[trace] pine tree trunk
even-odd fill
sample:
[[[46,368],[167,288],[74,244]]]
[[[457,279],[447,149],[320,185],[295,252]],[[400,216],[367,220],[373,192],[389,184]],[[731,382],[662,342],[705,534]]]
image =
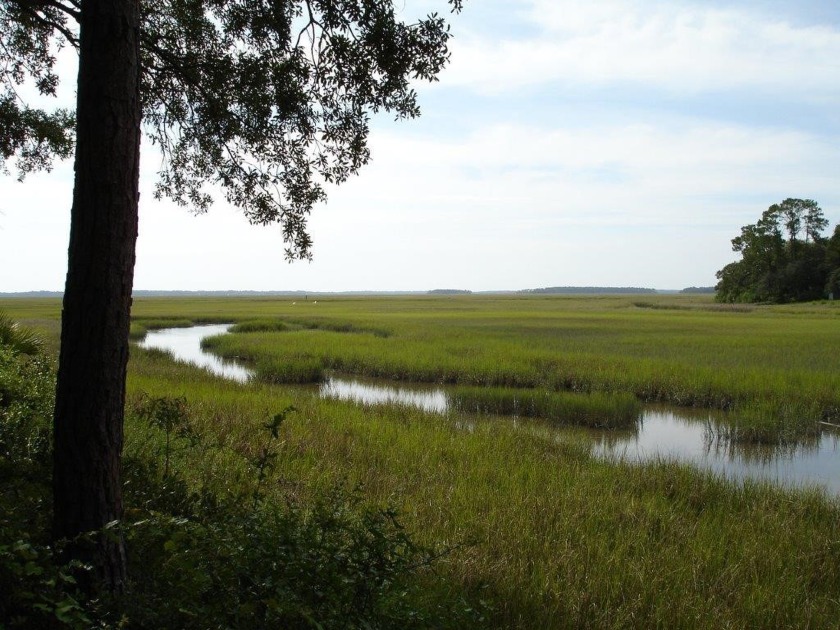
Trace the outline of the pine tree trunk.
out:
[[[141,110],[139,92],[139,0],[83,0],[80,30],[80,50],[77,101],[77,137],[68,270],[63,304],[61,344],[54,424],[54,537],[73,541],[80,533],[98,530],[122,516],[120,469],[129,324],[138,217],[138,194]],[[69,553],[93,564],[106,589],[121,590],[125,581],[125,553],[119,536],[97,536],[93,544],[71,543]]]

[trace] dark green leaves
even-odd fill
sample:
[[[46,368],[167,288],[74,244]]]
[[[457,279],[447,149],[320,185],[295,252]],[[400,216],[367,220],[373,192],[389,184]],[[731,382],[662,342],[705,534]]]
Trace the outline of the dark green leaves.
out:
[[[0,171],[8,173],[7,161],[15,159],[19,180],[34,170],[49,170],[53,158],[65,159],[72,153],[75,123],[73,115],[62,108],[52,112],[28,106],[20,94],[33,87],[43,96],[55,96],[59,78],[53,71],[56,52],[68,42],[75,45],[76,37],[68,22],[74,11],[56,2],[38,2],[18,0],[1,0],[0,5]]]
[[[730,302],[783,302],[819,299],[834,291],[834,270],[840,266],[840,257],[835,255],[833,241],[828,241],[821,235],[828,223],[816,201],[789,198],[778,204],[771,205],[756,223],[742,227],[740,235],[732,240],[732,249],[742,255],[742,260],[730,264],[718,271],[717,300]]]
[[[433,80],[448,60],[448,31],[443,20],[434,15],[411,25],[397,19],[391,0],[310,0],[303,2],[174,0],[166,3],[147,3],[144,34],[144,115],[148,133],[166,157],[157,193],[204,212],[213,200],[204,187],[209,181],[221,185],[227,201],[241,208],[253,224],[281,223],[289,258],[309,258],[311,245],[305,222],[314,205],[325,200],[325,183],[342,183],[368,161],[369,113],[382,110],[393,111],[398,119],[419,115],[412,79]]]
[[[341,184],[371,159],[367,144],[371,112],[392,111],[398,120],[420,115],[411,80],[434,80],[448,60],[449,31],[443,19],[434,14],[411,24],[397,18],[392,0],[143,0],[142,65],[143,114],[146,132],[164,156],[156,193],[203,213],[213,203],[212,187],[220,186],[227,201],[241,208],[250,222],[260,224],[280,223],[289,258],[310,258],[312,242],[307,231],[307,218],[313,207],[326,199],[324,184]],[[65,158],[72,152],[74,119],[67,111],[48,112],[29,108],[12,87],[30,79],[44,95],[54,95],[59,78],[53,72],[56,51],[65,44],[77,45],[77,20],[83,5],[76,0],[0,0],[0,59],[4,91],[0,96],[0,164],[16,155],[20,174],[49,167],[52,157]],[[454,12],[461,9],[461,0],[448,0]]]

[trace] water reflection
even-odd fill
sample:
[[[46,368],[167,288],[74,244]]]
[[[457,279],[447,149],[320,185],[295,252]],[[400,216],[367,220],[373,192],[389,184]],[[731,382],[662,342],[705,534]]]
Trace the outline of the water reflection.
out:
[[[177,360],[194,364],[222,377],[241,382],[246,382],[252,375],[251,371],[232,361],[228,361],[204,351],[201,347],[202,339],[228,332],[232,324],[215,324],[197,326],[186,328],[174,328],[149,331],[143,340],[138,343],[140,347],[151,349],[158,349],[170,352]]]
[[[816,485],[824,487],[831,493],[840,495],[840,434],[827,432],[798,444],[779,446],[737,444],[720,438],[714,427],[721,419],[720,414],[653,406],[645,409],[635,430],[587,431],[592,443],[592,451],[596,456],[633,461],[672,459],[694,465],[736,479],[760,479],[788,485]],[[318,389],[321,397],[353,401],[362,404],[394,404],[409,405],[431,413],[451,414],[445,388],[439,387],[333,375]],[[150,331],[140,346],[170,351],[176,359],[191,362],[206,368],[217,374],[242,382],[250,378],[251,372],[243,367],[206,353],[201,348],[201,338],[228,332],[229,324]],[[475,429],[474,421],[467,417],[457,417],[454,421],[468,430]],[[558,438],[567,430],[558,426]]]
[[[671,409],[652,407],[644,411],[636,437],[620,436],[596,438],[593,450],[596,455],[633,461],[649,461],[659,459],[673,459],[713,471],[731,478],[742,479],[748,478],[766,480],[781,484],[802,486],[807,485],[823,486],[834,494],[840,494],[840,436],[824,432],[821,436],[809,438],[800,443],[779,446],[742,444],[716,438],[710,428],[711,424],[720,420],[716,415],[707,413],[702,417],[687,411],[679,413]]]
[[[321,387],[319,392],[321,397],[353,401],[368,405],[377,404],[398,404],[410,406],[432,413],[445,413],[448,409],[448,403],[446,395],[442,389],[430,387],[393,385],[387,386],[372,380],[356,378],[342,378],[331,376]]]
[[[827,433],[807,438],[800,443],[777,446],[762,444],[742,444],[722,439],[712,427],[724,417],[719,413],[683,409],[677,410],[663,406],[650,406],[644,410],[635,429],[615,430],[585,430],[592,440],[592,451],[596,456],[635,462],[671,459],[690,464],[736,479],[752,478],[771,481],[780,484],[801,486],[814,485],[826,487],[831,493],[840,494],[840,435]],[[449,411],[446,390],[440,387],[391,383],[375,379],[350,379],[334,376],[321,388],[321,396],[354,401],[364,404],[400,403],[413,405],[430,412],[445,413]],[[474,428],[474,424],[458,419],[457,424]],[[557,427],[560,432],[568,429]]]
[[[837,435],[809,435],[802,437],[797,443],[786,443],[777,445],[756,443],[752,444],[746,444],[734,442],[720,435],[720,433],[707,426],[704,437],[707,453],[713,453],[721,457],[726,456],[732,461],[744,461],[750,463],[765,464],[776,458],[791,458],[815,455],[822,447],[824,439],[837,438]]]

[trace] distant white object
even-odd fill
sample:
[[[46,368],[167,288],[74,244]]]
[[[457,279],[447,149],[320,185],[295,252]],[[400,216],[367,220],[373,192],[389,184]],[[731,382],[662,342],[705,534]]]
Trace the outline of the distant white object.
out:
[[[313,302],[313,304],[317,304],[317,300]]]
[[[293,302],[292,305],[296,305],[296,302]]]

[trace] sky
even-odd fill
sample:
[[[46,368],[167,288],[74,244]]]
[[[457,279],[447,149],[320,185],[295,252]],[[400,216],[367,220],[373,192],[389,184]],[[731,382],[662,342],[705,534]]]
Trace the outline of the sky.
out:
[[[148,143],[142,149],[140,219],[135,288],[150,290],[400,291],[441,289],[508,290],[554,286],[631,286],[664,289],[715,285],[715,272],[736,258],[729,241],[769,206],[789,197],[816,199],[832,227],[840,221],[840,6],[835,0],[733,0],[466,0],[462,14],[451,16],[451,62],[436,84],[417,84],[422,118],[397,123],[388,114],[375,117],[369,142],[373,160],[345,185],[330,189],[328,202],[315,208],[308,225],[315,244],[312,262],[285,263],[280,228],[252,226],[221,198],[206,215],[197,215],[151,196],[160,159]],[[60,163],[49,173],[30,174],[21,185],[13,176],[0,177],[0,292],[63,289],[72,191],[72,163]],[[397,0],[407,17],[449,12],[444,0]],[[62,58],[62,98],[73,100],[74,59]]]

